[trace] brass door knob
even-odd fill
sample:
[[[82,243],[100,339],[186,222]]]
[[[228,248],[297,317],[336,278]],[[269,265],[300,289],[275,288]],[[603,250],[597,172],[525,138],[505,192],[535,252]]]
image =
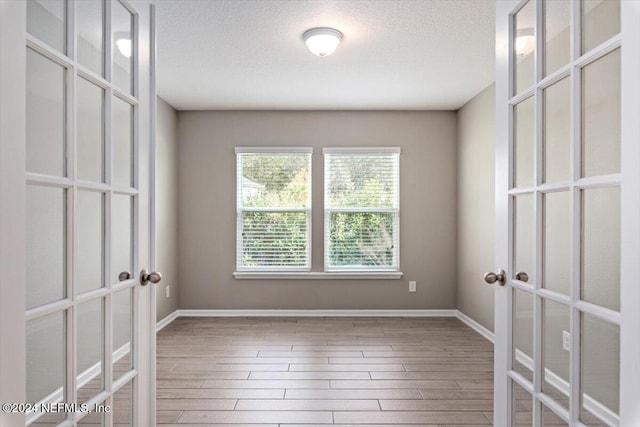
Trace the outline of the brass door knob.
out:
[[[162,280],[162,276],[161,273],[157,272],[148,272],[148,270],[147,269],[143,269],[140,274],[140,283],[142,286],[146,286],[149,282],[156,284],[160,282]]]
[[[485,282],[489,284],[493,284],[497,282],[499,285],[504,286],[506,278],[506,274],[505,274],[504,270],[500,269],[497,273],[491,272],[485,273],[484,278]]]

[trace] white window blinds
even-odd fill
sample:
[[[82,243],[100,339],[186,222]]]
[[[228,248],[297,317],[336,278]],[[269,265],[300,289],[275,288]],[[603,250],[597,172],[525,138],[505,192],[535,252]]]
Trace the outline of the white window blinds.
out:
[[[325,254],[325,271],[354,270],[399,270],[399,148],[327,148],[323,150],[325,170],[324,181],[325,225],[324,232]]]
[[[236,148],[237,166],[237,270],[310,270],[311,194],[311,148]]]

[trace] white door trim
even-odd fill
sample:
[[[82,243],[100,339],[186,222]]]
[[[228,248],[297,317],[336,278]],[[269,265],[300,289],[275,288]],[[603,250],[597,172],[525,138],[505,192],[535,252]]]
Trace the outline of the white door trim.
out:
[[[155,4],[150,4],[149,9],[150,50],[149,55],[150,68],[149,81],[150,97],[149,101],[150,119],[150,165],[149,170],[150,180],[149,197],[150,201],[149,220],[150,270],[155,272],[159,270],[157,255],[157,189],[156,185],[157,175],[157,72],[157,43],[156,10]],[[152,285],[150,291],[150,313],[149,322],[151,333],[150,338],[150,425],[156,426],[156,333],[153,333],[153,325],[156,325],[155,331],[157,332],[156,320],[157,316],[157,286]]]
[[[18,2],[11,0],[0,0],[0,207],[0,379],[0,402],[24,402],[26,398],[26,390],[24,382],[26,375],[25,349],[26,345],[25,310],[26,290],[24,284],[26,280],[25,257],[25,192],[24,180],[25,150],[25,105],[26,77],[23,71],[23,64],[26,60],[26,52],[24,46],[24,28],[26,28],[26,11],[25,2]],[[0,412],[0,426],[25,426],[25,414]]]
[[[622,74],[622,179],[624,186],[622,192],[621,225],[623,232],[621,255],[621,310],[620,339],[621,343],[620,418],[622,426],[640,425],[640,338],[640,287],[638,283],[640,276],[640,196],[640,119],[640,44],[640,1],[621,1],[621,25],[624,43],[621,60]]]
[[[510,53],[512,49],[510,41],[510,22],[509,15],[521,0],[496,1],[496,37],[495,134],[495,226],[494,272],[506,267],[510,264],[509,253],[509,234],[505,224],[509,224],[510,213],[508,200],[509,180],[509,170],[498,166],[510,164],[509,144],[511,130],[508,118],[511,113],[508,102],[511,91],[511,78],[505,78],[505,70],[510,73]],[[511,355],[508,350],[511,346],[511,322],[507,321],[511,308],[511,294],[505,286],[494,286],[494,426],[512,426],[510,406],[511,385],[506,374],[511,363]]]

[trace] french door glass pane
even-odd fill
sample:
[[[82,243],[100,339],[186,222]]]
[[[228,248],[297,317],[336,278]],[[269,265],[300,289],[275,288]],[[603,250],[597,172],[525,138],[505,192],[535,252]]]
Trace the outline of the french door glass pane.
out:
[[[531,427],[533,424],[533,402],[532,395],[517,383],[511,380],[512,384],[512,425],[518,427]]]
[[[568,295],[570,287],[570,281],[571,221],[570,191],[561,192],[547,193],[543,195],[544,206],[543,245],[543,286],[548,289]]]
[[[570,98],[570,78],[565,78],[549,87],[544,90],[544,159],[543,163],[544,171],[544,182],[549,183],[566,181],[570,179]]]
[[[28,309],[59,300],[65,298],[66,269],[66,190],[59,188],[28,185],[26,191],[26,277],[27,283],[26,294],[26,305]]]
[[[528,276],[528,282],[531,284],[535,282],[534,254],[535,230],[534,196],[531,194],[525,194],[514,197],[513,215],[514,229],[514,266],[513,271],[515,276],[518,273],[526,273]]]
[[[620,247],[621,243],[620,204],[620,187],[605,187],[599,188],[582,190],[582,216],[583,220],[582,241],[582,299],[614,310],[620,310]]]
[[[620,49],[617,49],[583,68],[582,73],[582,115],[583,177],[619,173],[621,157],[620,147],[621,139],[621,124]]]
[[[78,402],[83,403],[94,397],[104,389],[104,311],[104,298],[99,298],[77,305],[77,385]]]
[[[26,384],[27,388],[26,401],[31,403],[42,402],[54,402],[65,401],[65,351],[66,347],[65,320],[65,312],[61,311],[27,321],[26,328],[26,367],[27,373]],[[47,413],[39,418],[39,422],[51,425],[62,420],[65,416],[64,412],[55,413]]]
[[[570,332],[570,311],[569,307],[551,300],[545,299],[543,302],[543,357],[542,370],[543,374],[542,391],[567,409],[569,408],[569,390],[570,356],[569,350],[564,350],[563,339],[563,332]]]
[[[113,83],[126,93],[133,94],[133,75],[132,71],[133,57],[133,45],[132,41],[133,27],[133,18],[131,13],[117,0],[112,3],[114,5],[112,18],[113,52]]]
[[[133,245],[133,199],[131,196],[115,194],[112,197],[112,214],[111,233],[112,239],[111,262],[112,266],[111,271],[111,283],[117,283],[120,273],[125,272],[133,273],[133,261],[132,257]]]
[[[615,35],[620,32],[620,0],[582,0],[582,52],[585,53],[604,42]]]
[[[99,288],[104,286],[104,193],[78,190],[77,199],[77,215],[76,219],[77,241],[77,250],[76,287],[79,294],[88,291]]]
[[[96,412],[90,412],[77,423],[77,427],[101,427],[105,425],[104,417],[104,413]],[[103,402],[102,405],[106,405]]]
[[[513,288],[513,334],[512,338],[513,348],[513,370],[519,373],[533,383],[532,369],[533,365],[533,295],[528,292],[515,288]]]
[[[103,23],[103,0],[83,0],[76,3],[76,10],[77,16],[76,20],[77,38],[77,52],[78,62],[88,69],[101,76],[104,76],[103,41],[104,36]]]
[[[117,391],[113,396],[113,425],[116,426],[128,427],[133,425],[133,404],[132,406],[133,383],[130,381]]]
[[[62,53],[66,53],[65,45],[66,21],[66,15],[65,0],[27,0],[27,30],[29,33]]]
[[[514,177],[513,179],[515,187],[527,187],[534,185],[534,150],[535,146],[534,131],[534,98],[530,97],[514,107]]]
[[[133,114],[133,108],[131,105],[117,97],[113,97],[112,109],[113,113],[112,122],[112,129],[113,171],[113,184],[118,187],[131,187],[133,184],[132,180],[133,142],[133,128],[132,124]]]
[[[543,25],[544,41],[544,63],[545,77],[569,63],[570,59],[570,21],[571,1],[567,0],[544,0],[544,21]]]
[[[80,180],[99,182],[104,182],[104,143],[103,108],[104,90],[79,76],[76,85],[77,96],[76,100],[77,104],[77,153],[79,161],[77,163],[77,175]]]
[[[38,124],[26,127],[26,166],[28,172],[32,172],[60,176],[64,176],[66,171],[65,162],[66,155],[65,150],[65,78],[66,72],[64,68],[31,49],[27,49],[27,80],[26,117],[27,123]]]
[[[581,411],[580,420],[587,425],[603,425],[597,418],[608,411],[617,414],[619,410],[619,397],[620,353],[619,349],[620,341],[619,327],[592,316],[586,313],[582,313],[582,330],[581,371],[582,378],[581,389]]]
[[[535,79],[535,70],[534,66],[535,50],[535,39],[534,35],[535,19],[535,1],[530,0],[514,15],[514,29],[515,33],[513,36],[514,56],[513,60],[515,76],[514,77],[514,84],[515,94],[519,93],[534,83]]]
[[[132,288],[130,288],[114,293],[112,299],[113,323],[113,380],[115,381],[131,370],[133,361],[132,357],[133,343],[133,323],[132,310],[133,306],[132,299]]]
[[[542,405],[542,425],[545,427],[556,427],[569,426],[566,422],[551,410],[546,407],[547,406]]]

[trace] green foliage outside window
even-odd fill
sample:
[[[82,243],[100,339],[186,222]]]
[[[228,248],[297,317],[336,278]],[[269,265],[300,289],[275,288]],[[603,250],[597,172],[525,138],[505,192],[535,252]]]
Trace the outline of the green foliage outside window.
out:
[[[307,212],[245,211],[242,216],[242,266],[307,266],[308,234]],[[307,208],[309,203],[308,182],[310,173],[308,155],[294,155],[253,154],[242,156],[242,206],[248,208]],[[393,266],[395,212],[368,212],[334,212],[330,213],[329,248],[330,265],[335,266]],[[331,205],[343,207],[376,207],[385,208],[393,206],[393,182],[388,180],[391,164],[388,157],[364,156],[360,159],[334,159],[343,164],[336,164],[328,193]]]
[[[308,243],[307,224],[307,212],[245,211],[242,215],[242,265],[246,267],[301,267],[307,265],[307,247]],[[242,205],[246,208],[270,208],[277,209],[306,208],[309,203],[308,183],[309,179],[309,156],[292,154],[283,155],[263,154],[253,154],[242,156]]]
[[[330,265],[335,266],[388,266],[393,265],[393,213],[379,213],[363,212],[347,213],[331,213],[330,224]]]

